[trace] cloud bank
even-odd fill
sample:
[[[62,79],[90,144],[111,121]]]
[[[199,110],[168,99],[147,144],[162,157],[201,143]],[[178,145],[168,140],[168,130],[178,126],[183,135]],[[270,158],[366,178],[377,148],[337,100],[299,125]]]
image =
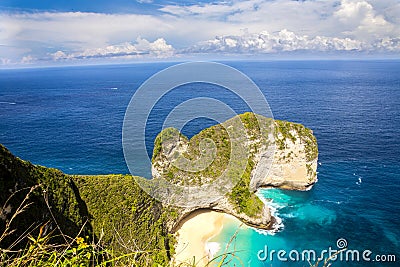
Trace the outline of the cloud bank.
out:
[[[93,48],[87,49],[82,52],[77,52],[68,54],[60,50],[54,53],[49,54],[54,61],[67,60],[80,59],[103,58],[116,58],[120,57],[131,58],[143,58],[143,56],[150,56],[156,58],[169,58],[174,54],[174,50],[172,46],[167,44],[165,40],[161,38],[158,39],[153,42],[150,42],[147,40],[139,37],[135,43],[130,42],[126,42],[121,44],[115,45],[110,45],[103,48]]]
[[[370,43],[349,38],[343,38],[320,36],[311,37],[306,35],[298,35],[295,33],[284,29],[280,31],[272,34],[266,31],[256,34],[245,33],[241,35],[219,36],[212,39],[197,44],[184,50],[185,53],[213,53],[246,54],[265,54],[281,52],[306,51],[326,52],[339,51],[388,52],[400,52],[400,38],[387,38],[377,39]]]
[[[228,0],[203,4],[173,4],[162,5],[149,1],[141,1],[154,8],[153,14],[115,14],[80,12],[0,12],[0,61],[3,65],[14,64],[28,64],[36,61],[91,60],[102,58],[108,59],[123,58],[133,59],[158,58],[171,58],[205,54],[210,56],[224,54],[244,54],[263,55],[296,51],[341,52],[380,54],[390,54],[398,57],[400,53],[400,2],[396,0],[306,0],[302,1],[282,0],[261,1],[263,0],[233,1]]]

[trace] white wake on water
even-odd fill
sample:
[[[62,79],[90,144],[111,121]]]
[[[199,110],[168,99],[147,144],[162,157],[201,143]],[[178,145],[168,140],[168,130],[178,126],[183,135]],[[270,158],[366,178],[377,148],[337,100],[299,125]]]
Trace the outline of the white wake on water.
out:
[[[12,105],[16,105],[16,103],[14,102],[10,102],[0,101],[0,104],[7,104]]]
[[[358,176],[358,181],[356,183],[357,185],[361,185],[362,183],[362,176]],[[357,176],[356,173],[353,173],[353,176]]]
[[[278,232],[283,230],[284,228],[283,220],[282,219],[279,215],[279,210],[285,206],[281,204],[274,202],[270,199],[266,199],[262,194],[258,194],[258,196],[265,205],[269,207],[271,215],[275,220],[271,230],[255,229],[256,232],[260,234],[267,235],[274,235]]]

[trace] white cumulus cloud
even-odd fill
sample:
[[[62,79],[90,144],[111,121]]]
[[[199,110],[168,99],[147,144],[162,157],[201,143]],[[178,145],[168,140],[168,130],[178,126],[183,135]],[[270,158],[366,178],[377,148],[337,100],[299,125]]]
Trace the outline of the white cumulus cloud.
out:
[[[387,38],[379,39],[372,43],[369,43],[346,37],[344,38],[320,36],[311,37],[306,35],[300,35],[288,30],[284,29],[278,32],[272,33],[265,31],[260,33],[252,34],[246,32],[241,35],[237,35],[219,36],[192,46],[184,51],[186,53],[211,53],[216,52],[220,53],[243,54],[264,54],[280,52],[305,51],[317,51],[321,52],[328,51],[371,51],[375,50],[386,51],[395,51],[400,52],[400,38]]]
[[[12,61],[8,58],[0,58],[1,65],[10,65]]]
[[[109,45],[105,47],[97,48],[91,48],[76,52],[68,53],[60,50],[54,53],[50,54],[53,60],[57,61],[60,60],[81,59],[102,58],[116,58],[120,57],[131,58],[146,56],[157,58],[166,58],[171,57],[174,53],[174,48],[166,42],[163,38],[159,38],[152,42],[145,39],[138,37],[135,43],[129,42],[125,42],[120,44],[114,45]]]
[[[35,58],[30,55],[26,55],[28,56],[23,56],[21,60],[21,63],[24,64],[30,64],[34,62],[35,60]]]
[[[348,35],[357,37],[366,40],[373,40],[386,35],[393,35],[399,33],[398,27],[386,20],[384,13],[379,14],[374,8],[372,4],[364,0],[342,0],[340,7],[334,14],[334,17],[338,19],[339,24],[339,28],[343,27],[343,32]]]

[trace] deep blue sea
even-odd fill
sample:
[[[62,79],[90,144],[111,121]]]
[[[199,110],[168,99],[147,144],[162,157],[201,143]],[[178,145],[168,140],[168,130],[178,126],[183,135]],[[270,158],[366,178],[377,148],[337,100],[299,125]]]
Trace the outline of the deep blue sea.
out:
[[[266,62],[224,62],[249,76],[261,89],[268,101],[275,118],[302,123],[313,130],[319,145],[318,183],[308,192],[265,190],[259,192],[273,201],[277,216],[282,219],[282,229],[273,235],[265,235],[252,229],[240,229],[235,243],[244,266],[310,266],[307,262],[280,261],[276,259],[261,261],[256,254],[267,245],[269,250],[301,250],[337,248],[336,243],[339,238],[346,239],[349,250],[371,250],[371,261],[377,255],[396,254],[397,263],[342,261],[337,260],[332,266],[400,266],[400,66],[400,61],[270,61]],[[89,174],[128,173],[121,144],[121,132],[125,111],[134,92],[149,77],[174,63],[144,63],[140,64],[7,70],[0,70],[0,142],[18,156],[34,163],[60,169],[69,174]],[[185,100],[201,96],[214,97],[230,105],[238,112],[246,112],[246,107],[241,105],[234,96],[223,90],[212,90],[206,86],[196,86],[175,91],[158,103],[150,116],[146,131],[148,151],[151,151],[153,139],[161,128],[161,124],[173,107]],[[187,124],[183,130],[186,135],[190,136],[216,122],[201,119]],[[226,227],[216,239],[224,246],[237,226]],[[241,266],[239,260],[234,260],[227,266]]]

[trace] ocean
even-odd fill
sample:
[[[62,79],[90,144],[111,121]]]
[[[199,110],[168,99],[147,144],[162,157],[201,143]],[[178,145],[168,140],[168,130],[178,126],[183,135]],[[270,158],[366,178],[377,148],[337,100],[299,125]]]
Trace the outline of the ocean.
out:
[[[237,61],[223,62],[247,74],[259,87],[268,101],[275,118],[301,123],[313,130],[319,144],[318,182],[311,191],[304,192],[269,189],[258,192],[274,207],[276,216],[281,219],[280,230],[274,233],[265,233],[246,227],[239,228],[238,222],[226,225],[220,234],[211,241],[220,242],[222,253],[232,234],[237,231],[236,239],[231,243],[229,249],[237,251],[228,266],[310,266],[307,261],[296,260],[296,253],[291,251],[315,250],[318,256],[323,249],[336,249],[346,241],[349,252],[359,251],[360,259],[336,259],[332,266],[399,266],[400,254],[400,141],[398,132],[400,128],[400,60],[370,61],[333,60],[315,61]],[[41,165],[57,168],[69,174],[92,174],[129,173],[124,157],[121,143],[124,114],[132,96],[141,84],[155,73],[176,63],[143,63],[139,64],[42,68],[30,69],[0,70],[0,142],[19,157]],[[178,89],[158,102],[150,116],[146,130],[146,147],[150,156],[153,141],[169,112],[180,102],[196,97],[214,97],[228,104],[239,114],[249,109],[228,92],[197,85]],[[201,118],[188,123],[183,129],[184,134],[190,137],[202,129],[214,124],[212,120]],[[288,252],[279,260],[276,252],[272,257],[264,257],[273,250]],[[391,255],[396,255],[398,263],[382,262],[377,259],[389,259]],[[368,262],[362,258],[364,251],[371,251]],[[150,170],[143,170],[142,175],[150,174]]]

